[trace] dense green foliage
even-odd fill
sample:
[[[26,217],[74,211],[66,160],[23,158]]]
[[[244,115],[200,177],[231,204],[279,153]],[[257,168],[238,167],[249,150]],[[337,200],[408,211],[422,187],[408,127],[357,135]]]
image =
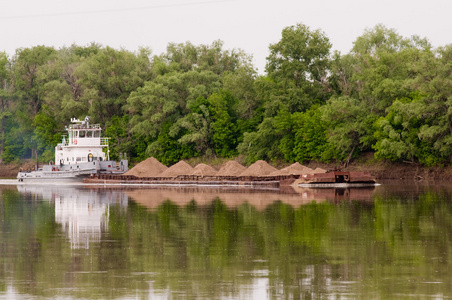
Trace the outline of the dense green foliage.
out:
[[[4,163],[31,157],[43,161],[53,160],[53,149],[70,117],[84,118],[86,114],[105,129],[112,141],[111,157],[117,159],[122,152],[134,161],[153,156],[166,164],[196,156],[234,157],[241,154],[248,163],[263,159],[269,161],[303,162],[314,160],[344,164],[366,152],[374,152],[378,158],[415,163],[431,166],[449,164],[452,158],[452,44],[434,49],[427,40],[414,36],[407,38],[400,36],[395,30],[379,25],[365,31],[354,43],[352,50],[346,54],[331,51],[332,46],[325,33],[302,24],[283,28],[280,41],[269,46],[265,75],[258,75],[249,56],[239,50],[225,50],[221,41],[214,41],[211,45],[169,44],[166,53],[154,56],[147,48],[134,53],[93,44],[84,47],[75,45],[57,50],[51,47],[39,46],[18,50],[12,58],[0,52],[0,158]]]

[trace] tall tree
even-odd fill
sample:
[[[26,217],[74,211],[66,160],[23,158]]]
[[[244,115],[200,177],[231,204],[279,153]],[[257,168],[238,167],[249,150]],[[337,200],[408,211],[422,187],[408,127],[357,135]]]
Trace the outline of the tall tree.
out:
[[[190,71],[185,73],[169,73],[161,76],[157,76],[154,80],[146,82],[143,87],[132,93],[128,99],[128,108],[129,112],[132,116],[131,122],[132,128],[132,132],[135,136],[145,140],[149,145],[147,152],[148,155],[154,155],[152,149],[161,149],[156,145],[151,144],[157,142],[159,134],[164,134],[165,138],[175,138],[176,142],[180,138],[182,133],[178,130],[179,126],[178,120],[189,113],[187,103],[194,101],[200,97],[205,98],[220,88],[219,77],[210,71]],[[169,131],[163,131],[164,128]]]
[[[77,82],[83,87],[83,94],[81,98],[83,102],[89,103],[89,114],[94,120],[99,122],[103,125],[114,116],[122,116],[125,112],[123,108],[130,93],[143,85],[145,81],[151,78],[150,67],[149,51],[143,49],[137,54],[132,53],[125,50],[117,50],[107,47],[88,57],[80,64],[74,72],[74,75],[79,78]]]
[[[325,34],[320,30],[312,30],[307,26],[303,24],[283,28],[281,40],[277,43],[270,45],[270,54],[267,58],[266,70],[269,77],[277,82],[280,88],[284,93],[281,98],[284,105],[288,107],[290,112],[302,111],[310,107],[313,103],[326,100],[328,88],[327,76],[329,65],[329,57],[331,44]]]
[[[17,104],[16,116],[20,124],[20,131],[18,132],[23,140],[23,148],[31,150],[31,155],[38,159],[38,146],[33,136],[33,121],[35,117],[40,111],[42,103],[42,90],[43,82],[40,81],[38,75],[40,68],[53,58],[57,52],[53,47],[37,46],[36,47],[17,50],[13,59],[12,78],[15,94],[19,101]]]
[[[220,75],[228,71],[234,71],[239,67],[250,63],[251,58],[245,54],[242,50],[232,49],[234,50],[223,50],[223,42],[220,40],[216,40],[210,45],[202,45],[196,46],[188,42],[184,44],[180,44],[170,43],[167,47],[167,52],[161,55],[158,59],[166,64],[166,68],[159,64],[161,72],[165,70],[167,71],[187,72],[193,70],[206,71],[210,71],[218,75]]]
[[[164,155],[166,160],[173,160],[179,155],[206,153],[211,148],[212,144],[207,142],[212,134],[211,129],[212,118],[208,106],[203,104],[213,93],[217,93],[222,86],[225,74],[234,74],[235,70],[250,68],[250,58],[239,50],[223,50],[221,41],[216,41],[210,45],[195,46],[190,43],[182,44],[169,44],[166,53],[154,58],[152,64],[152,69],[155,77],[131,94],[127,101],[127,108],[132,117],[131,119],[132,131],[135,136],[145,140],[148,146],[145,154],[155,156]],[[171,149],[166,150],[168,145],[172,145],[174,153],[170,154]]]
[[[45,64],[56,54],[56,50],[53,47],[37,46],[36,47],[17,50],[13,60],[13,80],[14,88],[16,93],[24,104],[24,108],[28,110],[31,121],[41,108],[42,101],[41,88],[42,84],[38,79],[38,71],[41,66]]]
[[[78,117],[88,115],[90,107],[89,100],[83,97],[84,93],[84,89],[80,82],[80,77],[76,75],[76,71],[83,61],[99,52],[102,46],[95,44],[91,44],[85,47],[74,45],[60,49],[58,51],[54,58],[40,68],[38,75],[40,81],[44,83],[42,89],[42,98],[47,107],[45,113],[56,120],[56,124],[60,129],[66,124],[71,117]]]
[[[322,120],[322,112],[319,106],[314,106],[305,112],[300,112],[292,114],[294,136],[293,141],[294,145],[293,150],[293,154],[295,157],[295,161],[302,162],[317,160],[327,161],[330,159],[329,154],[329,150],[331,146],[327,141],[327,133],[328,123]]]
[[[415,77],[408,81],[408,86],[414,90],[412,97],[398,99],[388,109],[388,114],[377,123],[377,142],[374,147],[377,151],[377,156],[393,160],[407,160],[411,162],[418,162],[424,165],[434,165],[449,162],[452,158],[452,80],[450,75],[452,71],[452,45],[439,48],[433,52],[423,52],[418,63],[414,64],[412,69]]]
[[[195,149],[199,151],[199,154],[210,156],[214,154],[221,157],[230,157],[237,153],[235,149],[237,145],[237,115],[235,111],[236,100],[231,93],[223,90],[212,94],[206,99],[201,96],[194,100],[189,101],[187,104],[189,111],[185,116],[181,117],[173,127],[172,134],[178,134],[183,128],[184,132],[178,141],[182,144],[195,143]]]
[[[375,132],[374,122],[381,117],[385,116],[387,110],[397,99],[410,98],[415,90],[409,85],[416,76],[416,69],[424,55],[431,52],[431,47],[427,40],[415,36],[408,38],[404,38],[395,31],[378,24],[375,28],[366,30],[362,36],[358,37],[350,54],[343,56],[335,55],[332,65],[333,72],[330,81],[335,89],[336,96],[332,97],[322,109],[324,115],[323,120],[329,124],[328,137],[328,142],[336,147],[331,155],[347,164],[353,156],[360,152],[371,150],[373,145],[377,142]]]
[[[61,137],[62,130],[70,118],[88,115],[89,106],[89,102],[83,99],[83,87],[78,83],[79,78],[74,73],[84,59],[98,52],[102,48],[96,44],[91,44],[85,47],[74,45],[60,49],[44,64],[39,67],[37,74],[37,79],[40,84],[41,106],[33,121],[33,140],[35,141],[39,153],[45,161],[53,160],[53,155],[54,147]]]
[[[8,104],[12,97],[12,93],[10,67],[10,62],[8,57],[5,52],[0,52],[0,127],[0,162],[3,162],[3,156],[5,148],[5,141],[6,119],[11,116],[11,112],[8,108]]]
[[[435,54],[436,62],[436,68],[435,73],[425,70],[419,75],[417,79],[419,91],[426,96],[423,98],[426,108],[422,113],[422,117],[425,121],[423,126],[420,128],[419,137],[421,141],[433,144],[434,155],[436,152],[442,162],[449,162],[452,158],[452,61],[452,45],[447,45],[438,49]],[[428,58],[423,65],[431,62],[431,56],[424,56]]]
[[[291,115],[296,112],[302,112],[308,109],[314,104],[324,103],[327,99],[331,89],[328,80],[329,58],[331,44],[325,34],[319,30],[313,30],[303,24],[283,28],[281,40],[269,46],[270,54],[267,58],[266,71],[268,75],[256,79],[254,85],[259,105],[265,112],[258,118],[263,120],[257,127],[256,132],[244,133],[243,139],[238,148],[239,152],[247,156],[247,160],[251,162],[260,159],[267,159],[271,160],[284,158],[289,161],[293,161],[295,156],[294,151],[294,133]]]
[[[379,115],[384,114],[386,108],[390,106],[397,98],[409,97],[412,91],[407,85],[407,80],[412,79],[415,74],[413,71],[413,65],[419,61],[423,52],[430,52],[431,46],[426,39],[422,39],[417,36],[413,36],[409,38],[405,38],[400,35],[393,29],[389,29],[381,25],[377,25],[373,29],[369,29],[355,41],[352,51],[354,58],[353,65],[354,71],[352,77],[354,84],[354,91],[351,96],[365,102],[370,112]]]
[[[431,165],[438,162],[438,156],[431,152],[431,145],[422,142],[419,137],[419,132],[423,122],[421,116],[423,111],[427,109],[423,103],[421,95],[417,94],[410,98],[404,98],[396,100],[387,110],[387,115],[378,119],[375,124],[376,130],[375,132],[376,142],[373,147],[376,151],[375,156],[378,158],[383,158],[395,161],[407,161],[413,163],[420,162],[424,164]]]
[[[376,115],[369,114],[368,107],[358,100],[350,97],[332,97],[327,104],[321,107],[322,115],[322,120],[328,129],[327,134],[328,134],[327,141],[335,147],[325,149],[330,153],[324,153],[323,157],[327,159],[336,159],[343,162],[346,167],[355,153],[359,151],[369,151],[373,142],[373,135],[374,131],[373,124],[376,119]]]
[[[243,133],[256,130],[259,123],[262,122],[264,110],[264,103],[263,98],[258,96],[256,83],[258,78],[255,70],[250,66],[244,66],[239,68],[234,72],[225,72],[223,75],[223,89],[229,92],[235,100],[233,109],[237,119],[237,143],[240,143],[243,139]]]
[[[279,147],[279,141],[281,140],[281,136],[276,130],[273,117],[266,117],[258,126],[257,131],[249,132],[244,132],[243,140],[237,147],[239,154],[245,155],[245,160],[250,163],[260,160],[270,160],[280,158],[282,158],[283,155]]]

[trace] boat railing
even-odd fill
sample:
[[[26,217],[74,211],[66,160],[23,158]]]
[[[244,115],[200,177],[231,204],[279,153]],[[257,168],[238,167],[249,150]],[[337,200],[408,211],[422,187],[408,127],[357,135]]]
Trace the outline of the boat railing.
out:
[[[65,139],[61,140],[63,141],[57,145],[57,150],[62,150],[62,147],[69,146],[70,142],[70,140],[65,138]],[[104,146],[108,146],[109,140],[111,138],[105,137],[101,138],[99,138],[100,143],[99,144],[95,143],[97,145]],[[98,138],[86,138],[88,142],[88,140],[90,140],[94,141]],[[73,143],[78,139],[73,139],[72,144],[76,144],[77,143]]]
[[[100,124],[90,124],[88,125],[84,124],[71,124],[67,126],[66,127],[67,130],[84,129],[97,129],[101,130]]]

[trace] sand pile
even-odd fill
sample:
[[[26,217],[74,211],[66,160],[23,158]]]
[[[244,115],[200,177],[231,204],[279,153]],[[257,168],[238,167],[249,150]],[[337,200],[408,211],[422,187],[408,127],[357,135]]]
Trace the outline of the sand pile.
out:
[[[326,170],[318,167],[311,173],[325,173],[328,171]]]
[[[210,166],[203,163],[201,163],[196,166],[195,167],[189,175],[206,176],[212,176],[216,174],[217,172],[214,168]]]
[[[155,177],[162,173],[163,172],[168,168],[153,157],[151,157],[141,162],[125,173],[125,175],[133,175],[139,177]]]
[[[220,168],[220,170],[215,174],[218,176],[237,176],[239,175],[246,170],[246,167],[235,161],[228,161],[224,166]]]
[[[242,176],[264,176],[274,172],[278,170],[277,169],[262,160],[258,160],[239,175]]]
[[[287,167],[269,174],[271,176],[291,175],[296,175],[311,174],[315,171],[307,167],[300,164],[300,163],[297,162]]]
[[[313,170],[297,162],[287,167],[280,170],[277,169],[262,160],[257,161],[248,168],[235,161],[228,161],[218,172],[212,167],[203,163],[199,164],[194,168],[184,161],[180,161],[169,168],[162,164],[155,158],[151,157],[141,162],[124,174],[127,175],[133,175],[139,177],[175,177],[181,175],[214,176],[269,176],[292,175],[290,174],[298,175],[316,173],[325,173],[326,170],[319,168]]]
[[[194,168],[184,161],[180,161],[174,165],[170,167],[160,174],[159,173],[159,177],[175,177],[179,175],[187,175],[192,173]]]

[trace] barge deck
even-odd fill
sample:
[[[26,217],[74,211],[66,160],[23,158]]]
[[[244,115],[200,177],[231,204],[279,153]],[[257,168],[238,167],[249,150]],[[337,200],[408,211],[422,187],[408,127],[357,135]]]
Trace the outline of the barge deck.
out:
[[[369,172],[354,172],[330,171],[326,173],[320,173],[300,175],[256,176],[219,176],[181,175],[173,177],[139,177],[132,175],[106,174],[94,174],[82,181],[85,183],[108,184],[165,185],[187,185],[210,186],[234,186],[263,187],[278,188],[286,186],[315,187],[333,187],[337,185],[342,186],[362,186],[375,185],[376,182]]]

